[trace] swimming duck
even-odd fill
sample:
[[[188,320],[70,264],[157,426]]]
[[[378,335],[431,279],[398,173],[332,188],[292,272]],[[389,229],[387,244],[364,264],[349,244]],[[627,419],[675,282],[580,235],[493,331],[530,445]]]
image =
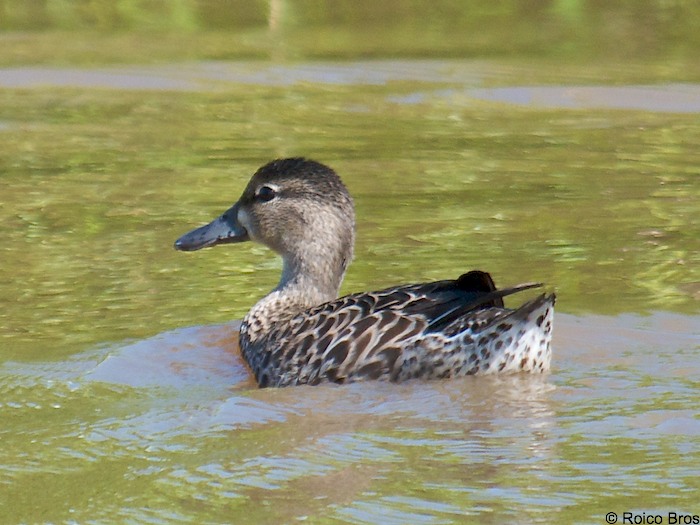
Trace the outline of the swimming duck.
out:
[[[457,279],[397,286],[374,292],[358,292],[338,298],[339,287],[353,255],[355,216],[352,198],[338,175],[329,167],[311,160],[292,158],[273,161],[257,170],[236,203],[217,219],[180,237],[174,244],[177,250],[190,251],[220,244],[256,241],[267,246],[282,256],[283,268],[279,285],[250,309],[242,323],[239,337],[242,354],[250,366],[260,387],[326,383],[342,383],[368,379],[383,379],[397,382],[413,378],[443,378],[466,375],[517,372],[547,372],[550,367],[554,294],[542,294],[514,310],[504,308],[504,297],[542,284],[525,284],[498,290],[489,274],[477,270],[465,273]]]

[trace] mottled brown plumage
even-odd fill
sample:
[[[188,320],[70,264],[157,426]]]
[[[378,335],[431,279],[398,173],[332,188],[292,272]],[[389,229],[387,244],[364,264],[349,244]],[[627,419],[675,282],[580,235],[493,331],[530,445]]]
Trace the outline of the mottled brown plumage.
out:
[[[257,170],[238,202],[218,219],[181,237],[175,244],[179,250],[193,250],[217,244],[255,240],[278,252],[283,258],[282,277],[277,287],[246,314],[240,331],[240,346],[261,387],[319,383],[325,381],[341,383],[366,379],[401,381],[413,378],[441,378],[475,374],[518,372],[542,372],[549,371],[554,295],[541,295],[514,310],[504,308],[503,297],[540,285],[531,283],[498,291],[488,273],[477,271],[465,273],[458,279],[422,284],[398,286],[375,292],[360,292],[337,299],[338,290],[354,250],[354,207],[348,191],[333,170],[316,162],[298,158],[273,161]]]

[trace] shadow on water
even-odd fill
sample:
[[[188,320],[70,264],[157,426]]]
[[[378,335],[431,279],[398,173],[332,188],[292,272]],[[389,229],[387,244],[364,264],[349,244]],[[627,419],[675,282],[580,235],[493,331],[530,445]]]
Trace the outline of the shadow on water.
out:
[[[231,386],[242,387],[249,383],[249,373],[237,350],[237,342],[239,322],[229,324],[204,327],[183,328],[109,351],[103,361],[96,367],[85,375],[84,379],[91,381],[102,381],[134,387],[184,388],[199,385],[222,388]]]

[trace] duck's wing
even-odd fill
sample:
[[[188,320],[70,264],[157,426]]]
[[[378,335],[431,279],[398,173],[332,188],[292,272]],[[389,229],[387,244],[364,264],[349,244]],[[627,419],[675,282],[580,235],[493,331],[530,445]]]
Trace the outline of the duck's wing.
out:
[[[503,312],[503,297],[540,285],[528,284],[497,291],[489,274],[477,270],[463,275],[459,279],[395,287],[373,292],[351,294],[307,311],[296,317],[278,339],[285,342],[278,355],[287,361],[279,384],[316,383],[325,380],[342,383],[349,379],[390,377],[393,367],[406,344],[427,333],[440,331],[473,314],[483,323]]]

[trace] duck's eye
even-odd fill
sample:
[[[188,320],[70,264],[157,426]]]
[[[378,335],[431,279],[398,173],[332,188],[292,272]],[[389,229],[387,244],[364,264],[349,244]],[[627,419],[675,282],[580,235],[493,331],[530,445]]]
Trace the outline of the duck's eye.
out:
[[[277,193],[275,189],[269,186],[261,186],[256,194],[256,198],[261,201],[266,202],[271,200],[276,197]]]

